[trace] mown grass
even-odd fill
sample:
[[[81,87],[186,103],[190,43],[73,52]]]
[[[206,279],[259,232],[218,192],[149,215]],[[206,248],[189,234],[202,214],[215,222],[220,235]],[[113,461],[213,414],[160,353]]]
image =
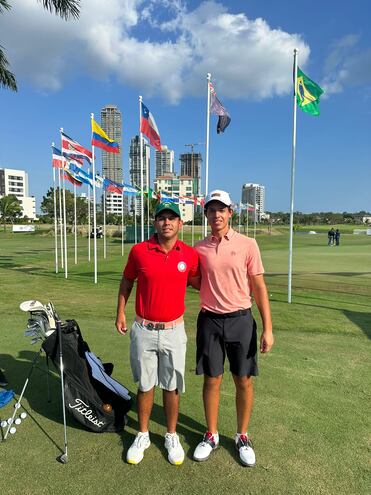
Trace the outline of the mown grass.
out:
[[[294,236],[293,304],[287,304],[287,233],[280,235],[257,235],[264,262],[272,307],[276,344],[271,353],[260,358],[260,376],[256,380],[256,398],[250,431],[254,441],[258,462],[254,469],[243,468],[237,461],[232,440],[235,430],[234,388],[228,372],[223,383],[220,418],[221,447],[207,463],[196,463],[191,460],[193,450],[204,430],[204,420],[201,396],[203,379],[194,375],[195,337],[195,322],[198,309],[198,294],[192,289],[188,289],[186,320],[188,340],[186,392],[182,398],[178,430],[188,457],[182,467],[168,465],[163,446],[165,425],[161,404],[161,394],[157,394],[151,425],[152,444],[140,466],[129,466],[123,460],[137,428],[135,405],[129,415],[129,424],[122,434],[94,434],[85,430],[68,416],[69,463],[63,466],[54,460],[64,447],[59,382],[55,373],[52,379],[52,402],[47,404],[45,375],[41,369],[35,370],[25,397],[24,406],[30,416],[6,442],[0,444],[0,492],[6,494],[89,493],[208,494],[369,494],[368,478],[370,379],[371,277],[371,237],[342,234],[340,247],[327,247],[327,234]],[[108,240],[108,259],[102,260],[102,242],[99,241],[98,285],[93,284],[93,262],[87,262],[87,240],[79,238],[79,264],[74,266],[72,253],[73,239],[70,240],[69,278],[54,273],[53,237],[45,235],[0,233],[0,343],[0,366],[4,368],[13,389],[19,394],[36,350],[23,335],[27,317],[17,307],[25,299],[53,300],[62,318],[76,318],[92,351],[115,364],[114,376],[121,381],[136,395],[129,364],[129,339],[118,335],[114,328],[117,289],[129,247],[122,259],[120,240]],[[0,418],[8,418],[13,410],[10,405],[0,410]],[[129,319],[134,315],[134,296],[128,307]],[[44,357],[39,366],[44,368]]]

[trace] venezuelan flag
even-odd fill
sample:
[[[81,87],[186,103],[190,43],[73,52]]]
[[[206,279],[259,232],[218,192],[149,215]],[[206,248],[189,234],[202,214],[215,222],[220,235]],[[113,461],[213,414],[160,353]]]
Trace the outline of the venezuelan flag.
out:
[[[94,119],[92,119],[92,145],[100,148],[108,152],[115,153],[119,153],[120,150],[117,142],[109,138],[100,126],[96,123]]]

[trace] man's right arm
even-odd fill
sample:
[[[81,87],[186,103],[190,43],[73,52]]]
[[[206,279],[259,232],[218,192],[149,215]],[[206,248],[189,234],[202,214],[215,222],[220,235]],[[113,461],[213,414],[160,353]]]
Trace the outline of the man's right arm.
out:
[[[125,310],[126,304],[129,297],[134,284],[134,280],[127,279],[123,274],[120,286],[118,296],[117,310],[116,323],[116,329],[120,334],[125,335],[127,331],[127,328]]]

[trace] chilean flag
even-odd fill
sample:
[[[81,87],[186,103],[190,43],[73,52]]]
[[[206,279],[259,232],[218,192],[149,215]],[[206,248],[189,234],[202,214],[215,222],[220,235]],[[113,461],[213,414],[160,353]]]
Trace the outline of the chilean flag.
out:
[[[154,119],[148,108],[141,101],[141,132],[149,139],[150,143],[156,150],[161,151],[161,144],[159,132]]]

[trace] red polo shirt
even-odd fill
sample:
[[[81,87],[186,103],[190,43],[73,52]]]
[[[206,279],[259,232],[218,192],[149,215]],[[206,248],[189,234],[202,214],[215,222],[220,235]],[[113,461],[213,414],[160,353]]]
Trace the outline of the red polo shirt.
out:
[[[124,277],[130,280],[138,279],[136,293],[136,314],[145,319],[160,322],[167,322],[175,320],[183,315],[185,310],[184,301],[188,278],[198,275],[198,254],[193,248],[178,240],[170,252],[165,253],[158,243],[155,235],[148,240],[135,245],[130,251],[127,264],[124,270]]]

